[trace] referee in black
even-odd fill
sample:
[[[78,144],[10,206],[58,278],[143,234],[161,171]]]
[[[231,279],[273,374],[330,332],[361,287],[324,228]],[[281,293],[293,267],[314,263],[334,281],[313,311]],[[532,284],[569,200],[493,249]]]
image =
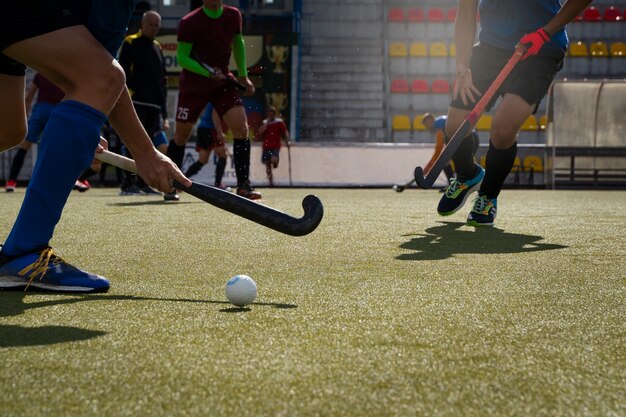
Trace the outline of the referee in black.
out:
[[[155,39],[161,27],[161,18],[159,14],[153,11],[148,11],[143,14],[140,25],[140,31],[135,34],[126,37],[120,51],[119,62],[125,72],[127,85],[130,92],[134,107],[141,122],[150,137],[155,141],[159,137],[158,132],[169,128],[167,117],[167,81],[164,60],[160,44]],[[159,194],[145,184],[141,178],[128,174],[122,184],[121,195],[144,194]],[[167,140],[160,142],[155,142],[155,147],[165,154],[167,149]]]

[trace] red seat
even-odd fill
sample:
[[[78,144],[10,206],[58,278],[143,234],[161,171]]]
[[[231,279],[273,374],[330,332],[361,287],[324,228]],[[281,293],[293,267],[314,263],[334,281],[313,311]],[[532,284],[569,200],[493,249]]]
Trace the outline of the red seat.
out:
[[[405,21],[405,17],[404,10],[401,8],[390,8],[388,14],[388,21],[391,22],[403,22]]]
[[[445,18],[444,17],[444,13],[443,9],[437,8],[432,8],[428,10],[427,17],[428,22],[439,23],[440,23],[444,22]]]
[[[443,79],[437,79],[432,81],[431,90],[433,93],[442,94],[449,94],[450,92],[450,84],[447,80]]]
[[[449,9],[448,8],[447,17],[448,22],[454,23],[456,19],[457,13],[457,9],[458,8],[454,7]]]
[[[391,92],[394,93],[408,93],[409,91],[409,85],[408,80],[404,79],[393,79],[391,83]]]
[[[613,6],[607,7],[604,11],[603,17],[604,21],[610,21],[608,22],[619,21],[623,19],[621,15],[620,11]]]
[[[602,20],[602,17],[600,12],[595,6],[591,6],[584,10],[583,15],[583,20],[587,22],[598,22]]]
[[[416,79],[412,81],[411,86],[411,91],[414,93],[427,93],[429,92],[429,88],[427,80],[423,79]]]
[[[410,22],[417,23],[422,22],[425,20],[424,13],[423,9],[419,8],[409,8],[407,12],[407,20]]]

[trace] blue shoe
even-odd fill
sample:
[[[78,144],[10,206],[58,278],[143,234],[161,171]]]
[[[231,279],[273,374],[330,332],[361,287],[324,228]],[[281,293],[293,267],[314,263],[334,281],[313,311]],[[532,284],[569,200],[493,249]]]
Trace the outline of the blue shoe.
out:
[[[110,286],[109,281],[103,277],[85,272],[67,263],[53,253],[52,249],[48,247],[38,252],[28,253],[5,261],[0,266],[0,288],[9,289],[19,289],[24,288],[24,292],[30,287],[51,291],[68,292],[106,292]]]
[[[456,176],[450,179],[450,184],[441,198],[437,210],[439,215],[443,216],[447,216],[452,214],[459,210],[465,203],[470,193],[476,191],[480,186],[485,174],[484,170],[480,165],[475,164],[477,173],[473,178],[463,182],[457,180]]]
[[[477,227],[482,226],[493,226],[496,217],[497,209],[497,198],[491,199],[479,194],[475,201],[472,209],[468,216],[467,223],[469,225]]]

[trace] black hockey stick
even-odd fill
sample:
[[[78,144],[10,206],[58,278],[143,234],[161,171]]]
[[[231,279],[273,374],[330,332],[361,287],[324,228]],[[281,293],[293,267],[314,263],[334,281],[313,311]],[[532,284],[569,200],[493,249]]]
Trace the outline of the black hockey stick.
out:
[[[394,184],[392,187],[393,190],[397,192],[402,192],[407,188],[411,186],[415,181],[414,177],[413,179],[412,179],[404,184]]]
[[[196,60],[201,66],[205,69],[214,77],[218,77],[219,70],[216,68],[207,64],[201,60],[199,58],[196,53],[192,52],[192,59]],[[225,78],[223,79],[225,82],[233,85],[241,91],[244,92],[247,90],[247,87],[237,79],[229,77],[225,74],[223,74]]]
[[[428,173],[424,177],[424,172],[421,166],[416,167],[414,173],[415,180],[418,186],[424,189],[430,189],[442,171],[459,147],[462,142],[472,131],[484,109],[491,100],[504,81],[519,61],[525,52],[525,48],[520,48],[515,51],[512,56],[471,112],[465,118],[463,122],[444,148]]]
[[[217,207],[282,233],[293,236],[301,236],[306,235],[314,231],[322,220],[324,211],[321,200],[316,195],[307,195],[301,203],[305,214],[300,218],[296,218],[278,210],[252,201],[248,199],[218,188],[193,182],[190,187],[186,187],[176,181],[172,184],[179,189]],[[133,160],[108,151],[96,154],[96,158],[101,161],[128,171],[136,173],[136,166]]]

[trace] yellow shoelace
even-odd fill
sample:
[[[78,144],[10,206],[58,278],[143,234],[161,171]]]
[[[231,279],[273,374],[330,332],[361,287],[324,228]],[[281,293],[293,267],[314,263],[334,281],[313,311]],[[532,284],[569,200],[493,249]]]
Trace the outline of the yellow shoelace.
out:
[[[39,257],[36,261],[31,264],[27,266],[18,273],[21,275],[28,275],[29,279],[28,283],[24,291],[26,291],[33,281],[33,280],[37,279],[42,280],[49,268],[49,263],[52,261],[54,265],[61,263],[62,259],[56,256],[53,252],[52,248],[45,248],[41,253]]]

